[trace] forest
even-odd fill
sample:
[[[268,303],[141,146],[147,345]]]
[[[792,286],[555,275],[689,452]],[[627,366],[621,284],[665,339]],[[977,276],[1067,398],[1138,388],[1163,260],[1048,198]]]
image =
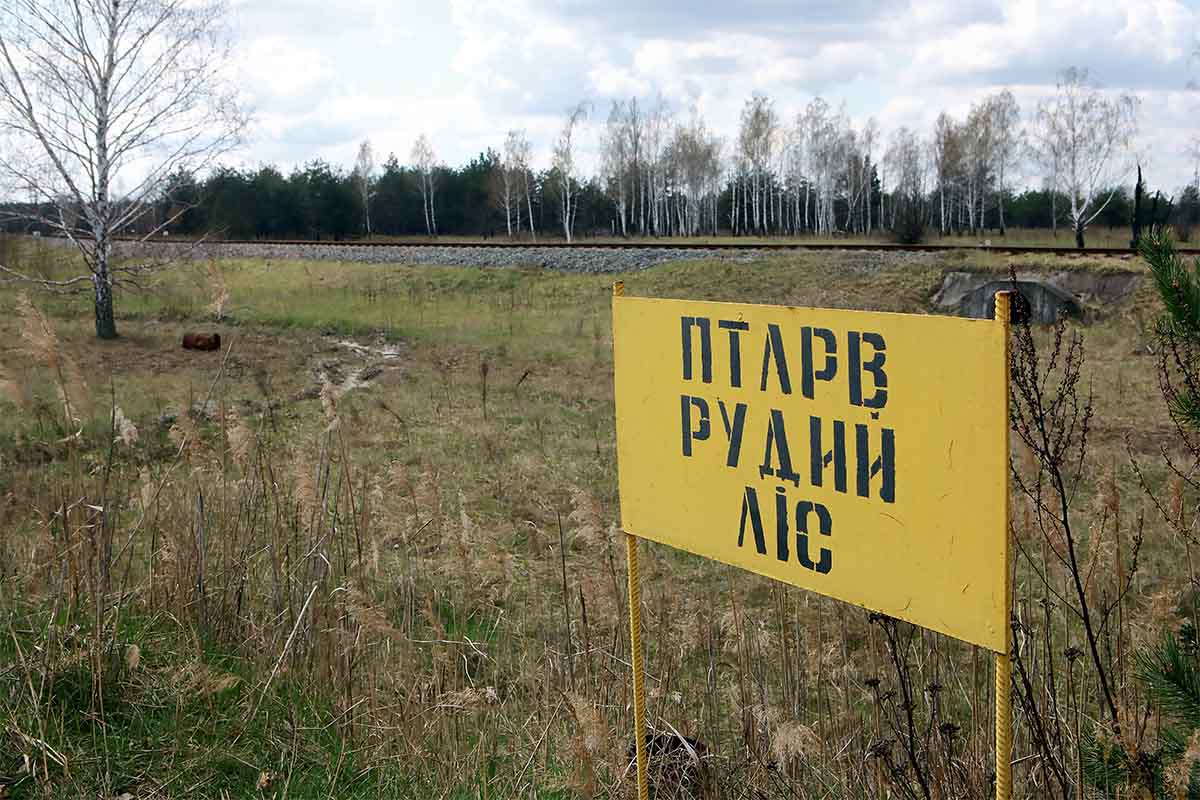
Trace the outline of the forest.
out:
[[[1009,227],[1051,230],[1082,246],[1089,225],[1112,229],[1131,226],[1140,193],[1139,225],[1171,224],[1185,242],[1200,219],[1200,171],[1172,186],[1145,186],[1138,161],[1152,155],[1137,147],[1138,101],[1132,95],[1109,96],[1085,71],[1071,68],[1059,75],[1058,95],[1025,115],[1007,89],[983,99],[961,120],[942,112],[928,133],[900,127],[885,140],[873,117],[860,125],[819,96],[789,119],[769,97],[755,92],[745,101],[736,138],[729,142],[712,132],[698,113],[679,114],[660,99],[648,107],[635,98],[613,101],[605,118],[585,103],[568,110],[544,168],[534,166],[533,146],[526,131],[509,131],[499,149],[490,148],[456,168],[440,161],[428,136],[419,136],[406,164],[393,152],[378,165],[373,144],[364,139],[353,164],[341,165],[314,158],[287,171],[269,163],[251,169],[219,165],[198,173],[179,168],[163,180],[161,190],[121,233],[125,235],[217,236],[234,239],[346,239],[366,236],[585,237],[606,236],[889,236],[903,242],[919,242],[927,235],[1004,235]],[[8,230],[54,232],[50,199],[40,204],[7,203]],[[599,144],[596,170],[586,175],[580,166],[581,144],[587,132]]]
[[[365,235],[363,204],[356,173],[317,159],[286,174],[270,164],[251,171],[220,167],[201,181],[185,174],[178,175],[170,196],[154,215],[126,233],[143,233],[157,226],[155,220],[174,219],[167,231],[172,235],[195,236],[210,232],[231,239],[349,239]],[[437,234],[456,236],[506,236],[504,209],[496,200],[495,172],[501,169],[499,155],[489,150],[459,168],[441,167],[437,170]],[[390,156],[371,185],[371,232],[383,236],[426,235],[419,172]],[[1055,223],[1052,207],[1066,208],[1066,196],[1046,189],[1030,189],[996,198],[997,205],[986,207],[976,230],[953,218],[948,224],[947,233],[999,232],[998,204],[1002,201],[1008,227],[1051,230]],[[577,186],[574,235],[584,237],[621,235],[617,210],[598,178],[591,178]],[[532,210],[534,232],[540,236],[562,237],[560,213],[561,191],[554,169],[532,174],[528,204],[522,201],[522,237],[530,238],[527,208]],[[1147,204],[1142,224],[1171,222],[1183,235],[1200,220],[1200,198],[1194,185],[1188,185],[1173,200],[1161,195]],[[690,232],[667,213],[660,222],[627,234],[658,236],[749,233],[743,229],[734,233],[727,223],[738,191],[732,182],[715,197],[718,225]],[[1133,214],[1132,190],[1120,185],[1111,189],[1112,198],[1093,224],[1108,228],[1128,227]],[[832,231],[852,230],[850,199],[838,196],[830,208]],[[871,206],[890,211],[899,198],[884,191],[877,176],[872,177]],[[782,229],[773,224],[766,229],[768,234],[791,235],[816,233],[812,226]],[[887,220],[860,232],[893,231],[895,222]],[[930,211],[936,211],[936,197],[932,196],[924,203]],[[673,211],[677,202],[667,199],[667,210]]]

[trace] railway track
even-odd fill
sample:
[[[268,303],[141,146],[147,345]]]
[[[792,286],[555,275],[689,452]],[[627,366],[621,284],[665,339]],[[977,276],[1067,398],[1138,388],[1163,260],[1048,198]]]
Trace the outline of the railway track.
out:
[[[338,240],[296,240],[210,239],[203,243],[213,245],[312,246],[331,246],[361,248],[410,248],[519,249],[594,250],[744,251],[836,251],[935,252],[964,251],[1013,255],[1032,254],[1059,256],[1131,256],[1137,253],[1130,248],[1104,247],[1085,248],[995,244],[986,245],[930,244],[905,245],[892,243],[830,242],[813,243],[797,242],[773,242],[677,243],[658,241],[617,242],[605,241],[548,242],[480,240],[462,241],[416,240],[378,241]],[[1181,255],[1200,255],[1200,247],[1176,248]],[[193,244],[192,240],[169,238],[150,241],[177,244]]]

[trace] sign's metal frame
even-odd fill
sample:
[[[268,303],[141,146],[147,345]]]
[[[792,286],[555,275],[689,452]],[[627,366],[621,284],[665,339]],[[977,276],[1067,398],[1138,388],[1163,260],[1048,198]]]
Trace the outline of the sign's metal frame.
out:
[[[640,585],[638,566],[638,539],[633,533],[625,532],[628,580],[629,618],[630,626],[637,786],[639,800],[648,800],[648,787],[643,652],[641,640]],[[995,797],[999,800],[1012,800],[1011,748],[1012,715],[1011,710],[1011,665],[1010,658],[1011,640],[1006,638],[1005,648],[996,654],[995,671],[995,754],[996,764]],[[1003,326],[1004,352],[1003,365],[1005,386],[1007,386],[1010,356],[1008,332],[1010,321],[1010,292],[999,292],[995,298],[995,324]],[[1007,577],[1004,598],[1004,612],[1005,628],[1011,611],[1011,555],[1006,534],[1003,552],[1003,575]],[[1006,390],[1004,401],[1005,420],[1001,428],[1005,436],[1000,445],[1008,458],[1008,398]],[[624,282],[616,282],[612,288],[614,299],[624,296]],[[1009,517],[1009,491],[1003,493],[1003,514],[1006,521]]]

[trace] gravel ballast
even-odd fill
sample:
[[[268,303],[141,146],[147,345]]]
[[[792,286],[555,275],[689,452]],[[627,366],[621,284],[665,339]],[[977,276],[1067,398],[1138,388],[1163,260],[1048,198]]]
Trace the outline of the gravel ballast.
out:
[[[771,254],[764,250],[745,250],[703,249],[677,250],[651,247],[628,249],[614,249],[582,246],[569,248],[528,246],[524,247],[387,246],[358,246],[335,243],[235,243],[189,244],[165,243],[123,244],[121,255],[134,258],[225,259],[253,258],[260,259],[334,261],[386,264],[422,264],[481,267],[532,267],[579,273],[619,273],[637,271],[669,262],[711,259],[739,262],[759,260]]]

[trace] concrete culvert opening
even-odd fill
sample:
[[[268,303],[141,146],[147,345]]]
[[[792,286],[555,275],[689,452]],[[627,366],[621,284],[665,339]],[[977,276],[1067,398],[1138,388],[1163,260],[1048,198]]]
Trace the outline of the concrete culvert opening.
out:
[[[1078,319],[1083,319],[1083,307],[1073,296],[1047,284],[1029,281],[1016,281],[1015,292],[1010,305],[1012,324],[1053,324],[1063,317]],[[960,314],[974,318],[995,319],[995,298],[997,293],[1015,290],[1012,281],[996,281],[984,285],[965,296],[960,306]]]
[[[1062,317],[1086,321],[1110,307],[1124,302],[1136,289],[1141,276],[1131,272],[1062,271],[1043,273],[1026,272],[1017,276],[1016,287],[1019,297],[1014,299],[1012,307],[1015,321],[1028,320],[1035,324],[1052,324]],[[933,307],[941,312],[979,319],[994,319],[994,299],[997,292],[1013,290],[1011,279],[993,273],[954,271],[944,274],[940,288],[931,299]]]

